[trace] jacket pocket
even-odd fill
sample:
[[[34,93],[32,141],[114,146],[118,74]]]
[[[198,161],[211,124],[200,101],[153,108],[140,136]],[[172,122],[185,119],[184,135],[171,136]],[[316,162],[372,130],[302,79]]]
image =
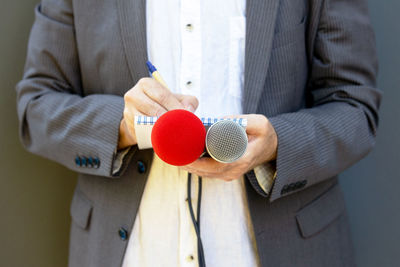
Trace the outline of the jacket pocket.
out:
[[[93,208],[91,203],[84,194],[79,189],[75,189],[75,191],[72,200],[70,209],[70,213],[73,221],[74,222],[79,226],[84,229],[88,228],[90,220],[92,209]]]
[[[345,209],[345,205],[341,190],[339,185],[336,184],[321,196],[307,205],[299,211],[296,216],[297,224],[299,228],[301,234],[303,238],[308,238],[320,232],[330,225],[333,221],[339,217]]]
[[[304,17],[301,22],[301,23],[288,29],[283,30],[285,31],[276,32],[274,36],[272,49],[274,49],[290,45],[297,42],[305,42],[305,29],[307,18],[308,17]]]

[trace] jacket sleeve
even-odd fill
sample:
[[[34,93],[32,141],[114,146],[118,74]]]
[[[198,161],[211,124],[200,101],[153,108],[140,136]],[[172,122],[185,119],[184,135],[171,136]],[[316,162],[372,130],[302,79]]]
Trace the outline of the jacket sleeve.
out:
[[[119,125],[123,115],[124,102],[121,96],[94,94],[83,97],[80,75],[79,62],[74,31],[73,16],[71,3],[67,0],[44,0],[35,8],[35,21],[32,29],[28,46],[27,57],[23,79],[17,84],[17,106],[19,121],[20,138],[25,148],[31,152],[57,162],[77,172],[102,176],[111,177],[119,136]]]
[[[321,7],[318,28],[315,34],[311,63],[308,91],[311,97],[308,107],[297,112],[283,114],[269,118],[278,135],[278,148],[276,164],[277,174],[271,195],[270,201],[306,188],[324,180],[335,176],[365,156],[374,145],[378,121],[378,111],[381,95],[376,86],[377,60],[376,56],[374,35],[369,20],[367,4],[365,0],[324,0]]]

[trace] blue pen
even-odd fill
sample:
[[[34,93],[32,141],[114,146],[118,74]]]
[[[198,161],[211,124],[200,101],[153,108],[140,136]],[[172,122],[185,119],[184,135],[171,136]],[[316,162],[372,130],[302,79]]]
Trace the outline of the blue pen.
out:
[[[161,75],[157,70],[155,66],[149,61],[146,62],[147,67],[153,78],[161,84],[166,88],[168,89],[168,87],[164,80],[163,79]]]

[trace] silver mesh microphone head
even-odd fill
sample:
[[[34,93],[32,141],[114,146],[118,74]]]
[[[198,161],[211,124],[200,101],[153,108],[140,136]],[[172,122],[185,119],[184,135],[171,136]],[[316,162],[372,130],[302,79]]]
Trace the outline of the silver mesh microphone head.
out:
[[[206,147],[207,151],[211,157],[217,161],[224,163],[230,163],[235,161],[242,157],[246,150],[248,142],[247,135],[245,129],[237,123],[233,121],[227,120],[223,120],[215,123],[208,129],[206,136]]]

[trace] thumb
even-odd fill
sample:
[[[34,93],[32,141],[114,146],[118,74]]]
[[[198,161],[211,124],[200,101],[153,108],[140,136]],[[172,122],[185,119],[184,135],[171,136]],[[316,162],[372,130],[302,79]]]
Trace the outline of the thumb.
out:
[[[194,96],[189,95],[175,94],[175,95],[178,100],[184,107],[186,109],[192,112],[195,112],[198,107],[199,103],[197,98]]]
[[[257,136],[264,135],[264,136],[268,135],[271,130],[273,130],[273,128],[268,119],[268,118],[263,115],[257,114],[252,114],[247,116],[247,126],[246,131],[248,135],[252,135]]]
[[[223,118],[239,118],[246,119],[247,121],[246,131],[247,135],[252,136],[257,136],[261,134],[266,130],[268,122],[268,120],[265,116],[257,114],[247,114],[245,115],[236,115],[226,116]]]

